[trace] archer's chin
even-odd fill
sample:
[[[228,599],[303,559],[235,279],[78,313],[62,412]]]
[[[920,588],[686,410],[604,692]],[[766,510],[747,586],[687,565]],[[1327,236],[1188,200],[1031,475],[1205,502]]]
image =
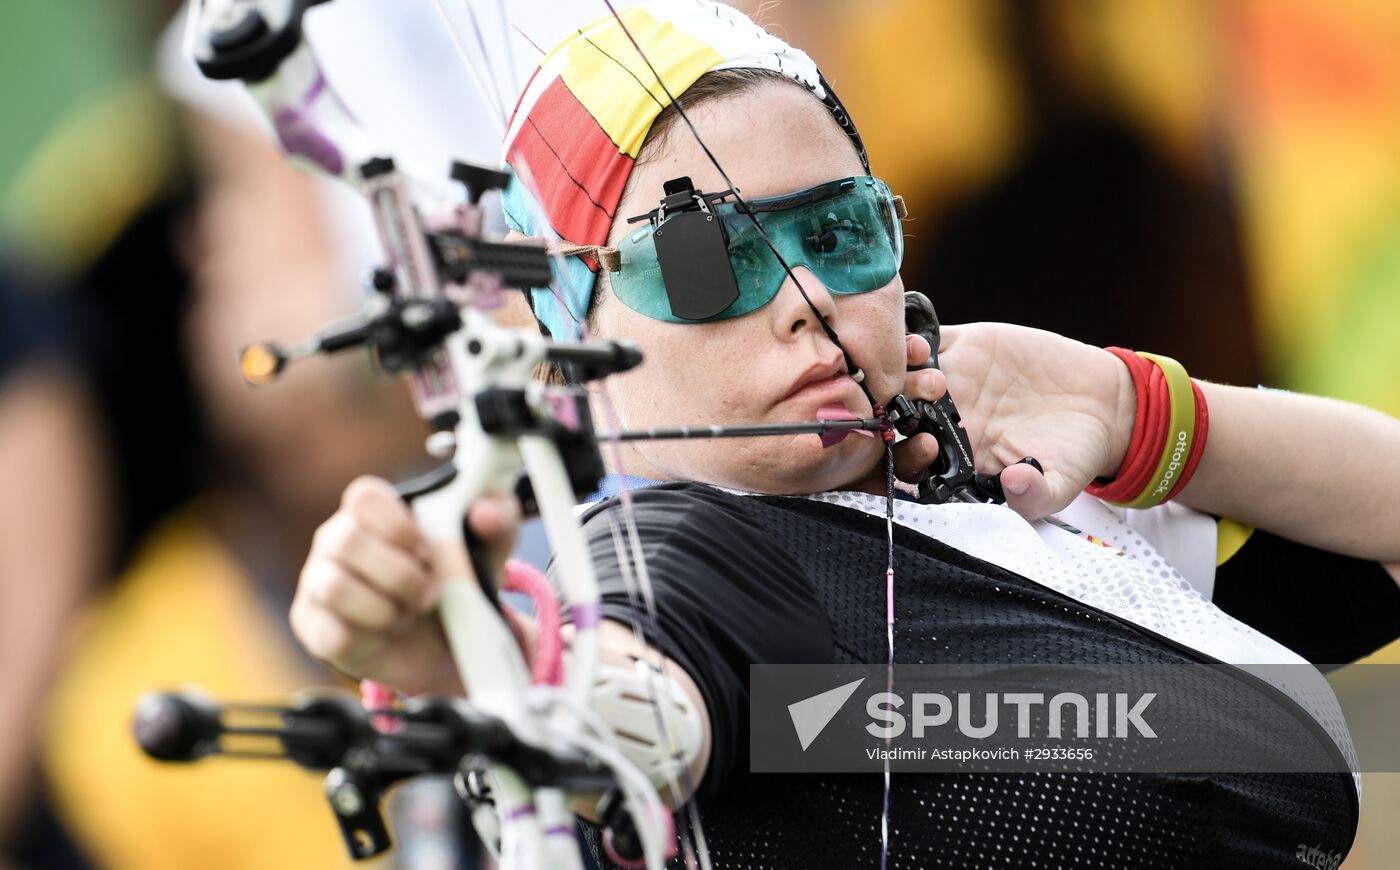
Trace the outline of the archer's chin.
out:
[[[858,430],[848,435],[838,443],[824,447],[818,435],[804,435],[787,442],[768,456],[767,468],[763,469],[764,485],[760,491],[776,495],[802,495],[856,487],[874,476],[883,477],[883,441]]]

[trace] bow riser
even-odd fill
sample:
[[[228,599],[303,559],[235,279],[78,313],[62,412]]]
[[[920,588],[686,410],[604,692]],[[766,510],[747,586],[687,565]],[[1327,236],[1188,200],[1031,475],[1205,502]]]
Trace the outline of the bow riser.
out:
[[[435,567],[442,571],[440,612],[456,665],[474,705],[511,723],[520,739],[542,744],[561,735],[545,729],[526,693],[531,677],[517,641],[486,592],[470,560],[461,560],[462,519],[473,502],[483,494],[512,492],[523,467],[532,484],[555,558],[557,571],[574,614],[575,631],[566,678],[572,699],[585,704],[596,674],[598,589],[583,536],[573,517],[574,496],[567,471],[552,440],[539,435],[499,436],[486,434],[473,401],[459,404],[454,461],[456,475],[447,486],[414,499],[414,513],[428,540],[452,546],[439,551]],[[556,789],[531,790],[511,770],[492,764],[489,772],[498,812],[503,820],[500,855],[517,867],[581,867],[573,834],[573,818],[564,795]],[[484,312],[464,309],[462,329],[447,339],[446,350],[454,371],[462,384],[488,384],[498,389],[529,391],[536,366],[547,358],[543,338],[497,327]]]
[[[440,612],[452,655],[474,706],[508,724],[522,742],[573,747],[585,739],[579,717],[567,713],[565,705],[585,705],[597,671],[599,594],[585,539],[574,517],[575,491],[556,442],[548,434],[514,431],[487,433],[476,404],[485,391],[517,391],[538,420],[550,420],[552,412],[532,376],[552,348],[538,334],[501,328],[484,309],[496,302],[499,281],[474,272],[468,262],[466,286],[447,296],[439,271],[442,248],[434,249],[422,217],[438,205],[414,200],[417,186],[372,147],[372,138],[334,92],[311,48],[301,39],[301,13],[320,0],[212,0],[193,9],[193,54],[208,75],[242,79],[268,118],[282,147],[297,162],[352,185],[367,197],[385,255],[385,267],[375,275],[379,295],[369,304],[362,341],[374,344],[374,321],[388,311],[422,313],[414,304],[449,299],[458,308],[445,339],[408,337],[408,350],[387,367],[406,370],[419,412],[438,433],[429,446],[444,454],[451,441],[452,472],[410,499],[416,520],[433,547],[441,586]],[[566,671],[567,698],[551,703],[531,691],[531,676],[518,642],[495,601],[495,581],[462,548],[464,517],[473,502],[487,493],[513,493],[523,472],[528,478],[556,556],[557,573],[570,606],[575,630]],[[500,820],[500,848],[505,867],[580,867],[572,817],[564,792],[552,787],[533,787],[514,770],[493,761],[481,765],[490,781],[491,797]],[[472,203],[458,209],[458,232],[470,243],[480,235],[480,172],[453,175],[468,184]],[[653,867],[664,851],[654,789],[649,796],[633,793],[649,821],[639,821]],[[401,335],[414,332],[409,316],[402,316],[392,324]]]

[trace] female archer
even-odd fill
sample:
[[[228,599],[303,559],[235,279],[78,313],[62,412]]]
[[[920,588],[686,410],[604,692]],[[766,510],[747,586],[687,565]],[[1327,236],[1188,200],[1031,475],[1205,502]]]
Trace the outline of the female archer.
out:
[[[927,341],[905,335],[902,202],[876,177],[854,123],[810,59],[729,8],[700,0],[654,0],[580,30],[545,58],[518,105],[505,147],[519,180],[506,198],[506,213],[519,234],[563,239],[570,266],[558,289],[528,291],[538,325],[556,337],[627,337],[642,348],[646,364],[589,391],[622,423],[739,424],[881,417],[891,399],[956,397],[976,455],[998,478],[1006,504],[927,504],[896,496],[893,478],[917,484],[937,458],[938,441],[920,433],[891,446],[879,437],[793,437],[623,444],[584,523],[604,591],[605,657],[621,665],[647,656],[632,625],[664,656],[668,703],[714,866],[914,866],[1297,867],[1297,853],[1345,855],[1356,827],[1357,786],[1351,774],[1026,774],[760,775],[748,771],[749,665],[772,663],[992,663],[1047,661],[1153,664],[1349,662],[1400,634],[1400,423],[1359,408],[1293,395],[1192,382],[1171,359],[1091,347],[1036,330],[987,323],[946,329],[933,370]],[[355,482],[312,546],[292,612],[293,628],[308,650],[341,670],[413,692],[462,692],[436,619],[432,560],[410,514],[383,480]],[[625,487],[660,621],[653,627],[630,604],[623,583],[636,566],[613,542]],[[515,530],[517,504],[482,500],[467,521],[499,567]],[[1226,538],[1216,516],[1257,530],[1217,569]],[[1344,726],[1319,721],[1318,745],[1341,756],[1351,749]],[[1320,448],[1360,460],[1347,467],[1288,460]],[[1304,611],[1318,630],[1287,630]]]

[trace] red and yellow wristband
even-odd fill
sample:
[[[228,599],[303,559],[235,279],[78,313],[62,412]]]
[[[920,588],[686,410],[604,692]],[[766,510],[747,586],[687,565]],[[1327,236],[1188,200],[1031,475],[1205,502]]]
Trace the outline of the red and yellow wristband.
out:
[[[1090,494],[1121,507],[1148,508],[1175,498],[1194,474],[1204,451],[1209,429],[1209,414],[1204,395],[1179,362],[1169,357],[1112,347],[1108,351],[1116,355],[1129,369],[1137,399],[1137,408],[1132,435],[1126,457],[1115,479],[1111,481],[1097,481],[1086,489]]]

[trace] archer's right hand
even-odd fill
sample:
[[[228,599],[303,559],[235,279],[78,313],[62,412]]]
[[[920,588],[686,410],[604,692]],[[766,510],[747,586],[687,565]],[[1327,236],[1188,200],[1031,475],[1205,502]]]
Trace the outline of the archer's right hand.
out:
[[[461,694],[463,690],[436,611],[440,589],[433,568],[433,546],[422,536],[411,511],[386,480],[363,476],[346,487],[339,510],[317,530],[289,613],[294,634],[310,654],[349,676],[372,679],[407,693]],[[468,523],[475,536],[489,550],[491,564],[499,572],[510,549],[519,520],[519,506],[513,497],[482,497],[469,510]]]

